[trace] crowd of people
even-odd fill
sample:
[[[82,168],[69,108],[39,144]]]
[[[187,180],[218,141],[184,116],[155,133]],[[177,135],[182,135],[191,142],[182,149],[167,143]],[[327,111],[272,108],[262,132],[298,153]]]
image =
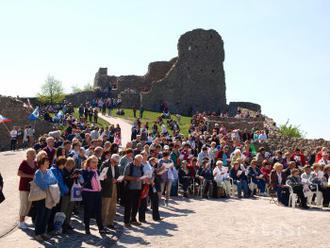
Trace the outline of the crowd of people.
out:
[[[138,119],[133,123],[131,141],[126,144],[121,144],[121,130],[119,125],[103,129],[85,122],[84,112],[79,108],[80,120],[69,114],[66,117],[66,128],[64,132],[56,131],[44,135],[30,148],[26,150],[26,157],[18,168],[20,199],[20,217],[19,228],[26,229],[25,216],[31,216],[35,227],[35,239],[41,242],[49,238],[52,233],[57,232],[70,233],[74,227],[71,224],[71,216],[83,210],[83,221],[86,234],[90,234],[90,219],[95,218],[100,234],[107,234],[109,229],[116,229],[115,217],[119,206],[124,207],[124,224],[128,229],[133,225],[141,225],[147,222],[146,213],[150,206],[153,221],[162,221],[159,207],[171,204],[170,198],[181,194],[185,197],[199,196],[205,198],[231,197],[244,198],[259,196],[276,196],[279,204],[287,206],[297,204],[306,210],[313,203],[329,208],[330,194],[330,160],[328,147],[317,147],[315,153],[307,156],[298,148],[292,151],[286,150],[268,151],[263,146],[268,130],[228,130],[223,126],[217,125],[210,131],[205,122],[205,114],[196,114],[192,119],[188,137],[184,137],[180,132],[179,120],[159,118],[152,127]]]

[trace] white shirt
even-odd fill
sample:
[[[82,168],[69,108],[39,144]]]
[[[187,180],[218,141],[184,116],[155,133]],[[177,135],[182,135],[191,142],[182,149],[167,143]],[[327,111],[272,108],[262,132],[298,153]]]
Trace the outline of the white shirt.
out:
[[[153,167],[151,166],[149,162],[145,163],[147,164],[143,164],[143,174],[149,178],[152,178],[153,171]]]
[[[282,177],[281,173],[276,172],[278,179],[278,183],[281,184],[282,182]]]
[[[12,130],[11,132],[10,130],[10,134],[11,138],[17,138],[17,136],[18,132],[16,130]]]
[[[223,166],[220,168],[217,166],[216,166],[213,171],[214,179],[216,182],[223,181],[229,177],[228,169],[227,168]]]
[[[99,134],[97,130],[93,130],[93,132],[92,130],[90,134],[92,139],[98,139],[99,138]]]

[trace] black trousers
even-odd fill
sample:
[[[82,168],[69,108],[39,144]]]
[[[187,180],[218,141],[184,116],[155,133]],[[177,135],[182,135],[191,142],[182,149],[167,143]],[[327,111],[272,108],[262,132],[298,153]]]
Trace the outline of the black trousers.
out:
[[[15,151],[17,146],[17,139],[11,139],[11,142],[10,146],[12,151]]]
[[[136,217],[138,210],[139,200],[140,194],[140,190],[133,190],[127,189],[126,191],[125,202],[124,221],[125,224],[129,224],[130,222],[137,221],[136,218]]]
[[[146,214],[147,204],[148,197],[145,198],[140,200],[139,213],[139,221],[141,222],[146,221],[145,214]]]
[[[121,206],[125,206],[125,187],[124,182],[119,182],[121,183],[117,183],[117,188],[118,186],[117,191],[118,189],[117,199],[119,203]]]
[[[54,229],[54,221],[55,215],[56,213],[61,211],[61,205],[62,197],[60,201],[55,207],[54,207],[50,210],[50,214],[49,217],[47,230],[48,232],[52,232]]]
[[[307,206],[307,200],[303,192],[303,186],[301,185],[297,185],[293,187],[293,192],[297,194],[299,199],[300,199],[301,203],[302,208],[303,207]]]
[[[322,188],[321,186],[320,191],[322,192],[323,196],[323,206],[328,207],[330,200],[330,189],[329,187],[325,188]]]
[[[183,191],[186,193],[190,184],[191,180],[189,177],[183,177],[180,179],[179,177],[179,181],[181,185],[182,184]]]
[[[34,201],[33,204],[36,209],[36,213],[35,220],[34,225],[35,223],[35,235],[38,235],[45,234],[51,210],[46,208],[45,203],[45,199],[38,201]]]
[[[159,197],[157,192],[153,192],[151,186],[150,190],[151,192],[149,196],[150,196],[151,203],[152,213],[153,220],[160,220],[159,207]]]
[[[85,230],[88,231],[90,230],[90,219],[95,216],[95,217],[99,231],[104,229],[102,221],[102,217],[101,213],[102,209],[102,203],[101,192],[92,192],[84,191],[83,190],[82,195],[84,206],[84,220]]]

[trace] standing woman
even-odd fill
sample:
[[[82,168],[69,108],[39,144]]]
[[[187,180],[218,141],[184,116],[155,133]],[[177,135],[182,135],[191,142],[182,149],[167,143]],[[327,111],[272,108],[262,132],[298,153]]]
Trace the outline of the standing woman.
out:
[[[154,221],[161,221],[160,215],[159,212],[159,198],[158,194],[161,192],[161,188],[160,184],[161,180],[161,176],[157,174],[158,170],[157,168],[158,164],[157,158],[153,157],[149,159],[149,163],[153,169],[153,174],[150,186],[149,192],[149,196],[151,201],[152,215]]]
[[[46,208],[45,199],[41,199],[43,200],[35,201],[34,204],[36,208],[35,229],[35,239],[40,242],[49,238],[49,237],[46,233],[46,229],[49,219],[51,211],[50,209]],[[49,187],[50,185],[57,184],[57,181],[52,172],[48,169],[49,167],[49,160],[47,157],[43,157],[38,163],[39,168],[36,172],[35,174],[34,181],[38,187],[42,190],[46,191]]]
[[[48,232],[50,232],[54,230],[54,220],[56,213],[61,211],[61,205],[62,199],[68,192],[69,194],[69,190],[63,179],[63,170],[67,160],[65,157],[61,156],[56,158],[56,162],[53,165],[50,170],[53,174],[57,181],[59,186],[61,199],[59,203],[54,207],[52,209],[49,220],[48,227]]]
[[[82,196],[84,204],[84,218],[85,230],[86,234],[90,234],[90,218],[95,214],[97,224],[100,234],[105,234],[107,233],[103,225],[101,212],[102,208],[101,187],[99,176],[97,171],[98,165],[98,159],[95,155],[91,155],[84,163],[84,168],[82,171],[82,176],[83,180],[82,185],[83,185]]]
[[[33,179],[35,173],[37,169],[36,154],[35,150],[31,148],[29,148],[26,152],[26,160],[23,160],[20,165],[18,170],[18,174],[16,174],[20,177],[19,186],[20,205],[19,216],[19,223],[18,227],[21,229],[25,229],[27,228],[27,224],[25,222],[25,216],[28,216],[29,210],[30,212],[31,204],[32,202],[28,201],[28,197],[30,189],[30,183]]]

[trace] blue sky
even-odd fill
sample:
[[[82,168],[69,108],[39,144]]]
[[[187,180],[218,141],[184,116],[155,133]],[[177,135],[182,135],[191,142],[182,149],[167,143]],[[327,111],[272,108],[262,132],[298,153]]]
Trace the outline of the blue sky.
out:
[[[66,1],[48,1],[43,0],[17,1],[0,1],[0,94],[7,95],[34,96],[49,73],[62,81],[67,93],[71,90],[72,85],[81,86],[92,82],[96,71],[101,66],[107,67],[110,73],[116,75],[136,74],[141,75],[145,74],[149,61],[168,60],[177,55],[176,45],[180,35],[195,28],[216,29],[224,39],[227,94],[227,101],[252,101],[262,105],[263,113],[273,118],[279,123],[284,123],[288,118],[294,124],[299,124],[309,137],[316,138],[322,137],[330,139],[330,132],[328,128],[330,121],[329,101],[330,97],[330,14],[330,1],[324,0],[268,0],[236,0],[232,1],[216,0],[185,0],[149,1],[145,0],[117,1]]]

